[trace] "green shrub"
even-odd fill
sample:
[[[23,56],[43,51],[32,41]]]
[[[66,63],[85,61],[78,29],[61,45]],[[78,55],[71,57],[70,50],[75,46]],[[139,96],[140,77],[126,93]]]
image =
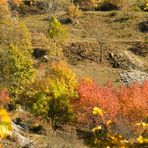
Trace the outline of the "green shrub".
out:
[[[21,50],[23,51],[24,50],[30,52],[28,53],[32,53],[33,49],[32,51],[31,36],[31,35],[28,29],[24,23],[20,21],[16,18],[10,19],[12,18],[7,17],[3,17],[5,18],[0,19],[0,48],[3,49],[7,49],[10,44],[12,44],[17,47]]]
[[[2,83],[8,88],[10,92],[10,96],[16,98],[23,90],[24,85],[29,81],[31,81],[33,78],[34,69],[33,68],[33,62],[30,54],[26,53],[26,51],[22,51],[17,47],[12,45],[7,48],[7,50],[1,50],[0,53],[0,59],[1,57],[0,66],[0,75]]]
[[[49,23],[49,27],[48,34],[49,38],[50,38],[57,42],[61,42],[60,43],[66,40],[68,36],[68,33],[66,28],[58,21],[57,17],[53,16],[50,21]]]
[[[22,102],[26,102],[35,115],[40,116],[46,119],[51,119],[53,127],[60,126],[68,122],[69,121],[73,121],[75,116],[74,115],[71,105],[71,101],[75,98],[77,97],[76,91],[77,83],[76,77],[74,73],[71,69],[64,61],[62,61],[51,64],[50,69],[50,74],[49,72],[46,78],[40,80],[36,80],[35,82],[30,85],[29,84],[25,90],[24,95],[21,97],[26,99]],[[27,89],[27,94],[26,92]]]

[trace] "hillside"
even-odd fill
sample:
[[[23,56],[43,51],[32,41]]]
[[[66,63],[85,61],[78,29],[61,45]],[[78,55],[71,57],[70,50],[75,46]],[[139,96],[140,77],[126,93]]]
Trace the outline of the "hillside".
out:
[[[109,78],[110,72],[112,75],[111,80],[116,83],[120,83],[119,77],[119,73],[125,70],[136,69],[144,70],[144,71],[148,69],[148,59],[147,48],[148,48],[146,39],[148,34],[141,32],[138,26],[140,23],[146,21],[148,17],[147,13],[137,12],[96,12],[90,11],[92,12],[84,12],[82,16],[78,18],[77,23],[71,24],[67,24],[66,26],[69,30],[69,37],[66,44],[64,48],[64,53],[67,58],[69,62],[74,68],[77,74],[81,76],[87,76],[91,77],[99,82],[104,84]],[[46,33],[48,29],[48,14],[33,14],[35,15],[22,17],[22,19],[27,25],[32,33],[33,40],[32,42],[34,48],[38,48],[46,50]],[[100,55],[99,50],[99,45],[97,42],[97,38],[103,41],[105,45],[104,54],[104,62],[99,62],[99,57]],[[66,14],[61,15],[61,14],[57,12],[59,19],[63,20],[67,18]],[[135,50],[139,51],[138,55]],[[111,57],[112,54],[115,57]],[[94,33],[97,32],[97,34]]]
[[[102,148],[144,148],[148,147],[148,0],[48,0],[0,0],[0,83],[0,147],[9,148],[83,148],[91,147]]]

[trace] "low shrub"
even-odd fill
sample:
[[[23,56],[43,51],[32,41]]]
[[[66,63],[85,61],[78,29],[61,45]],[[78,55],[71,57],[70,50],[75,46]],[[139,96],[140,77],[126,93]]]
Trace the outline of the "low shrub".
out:
[[[12,131],[13,131],[11,123],[11,120],[6,110],[1,108],[0,111],[0,119],[1,117],[0,126],[0,138],[3,139],[7,137],[8,136],[12,135]]]
[[[0,53],[1,62],[0,63],[0,71],[1,83],[6,87],[9,89],[10,96],[13,98],[17,98],[18,95],[23,91],[24,87],[25,84],[32,80],[33,80],[34,76],[33,62],[30,54],[26,53],[26,51],[22,51],[16,47],[12,45],[6,50],[1,50]]]
[[[93,134],[94,132],[94,137],[92,137],[92,145],[94,145],[96,147],[141,147],[147,144],[148,142],[148,140],[145,135],[144,137],[142,134],[144,134],[146,129],[147,129],[148,125],[147,123],[143,123],[145,122],[135,124],[135,126],[141,126],[142,128],[142,132],[136,136],[132,139],[127,139],[120,134],[116,134],[114,133],[110,130],[112,127],[112,122],[111,120],[107,120],[104,118],[105,114],[106,113],[102,114],[104,111],[99,108],[95,107],[93,109],[93,115],[98,117],[101,122],[100,124],[96,125],[96,127],[92,129]]]
[[[25,91],[21,98],[27,98],[23,101],[26,102],[35,115],[40,116],[48,120],[51,119],[51,122],[54,127],[57,127],[62,125],[70,121],[73,121],[75,116],[74,115],[71,105],[71,101],[77,97],[76,90],[77,81],[76,80],[76,76],[68,65],[68,64],[63,61],[58,61],[60,62],[52,63],[50,66],[50,71],[45,78],[40,80],[36,80],[33,84],[27,86],[26,91],[27,89],[27,94]]]
[[[8,5],[7,0],[0,0],[0,19],[1,19],[7,15],[10,15],[10,11]]]
[[[22,22],[17,19],[12,19],[8,17],[3,17],[5,18],[0,19],[0,37],[1,35],[0,42],[0,48],[3,49],[7,50],[7,49],[10,45],[11,44],[12,44],[17,47],[21,50],[22,50],[23,53],[25,50],[27,54],[27,50],[30,54],[33,52],[32,48],[31,39],[31,35],[26,25]]]
[[[6,108],[9,102],[10,102],[9,93],[7,89],[6,88],[2,88],[0,92],[0,103],[1,107]]]
[[[93,107],[94,106],[98,107],[105,111],[105,119],[109,119],[113,122],[115,123],[117,129],[116,132],[121,132],[120,134],[124,135],[125,136],[130,137],[132,133],[136,132],[133,126],[135,123],[143,121],[146,119],[148,111],[148,101],[147,103],[148,95],[148,83],[147,81],[145,82],[141,85],[137,83],[133,84],[129,86],[123,86],[119,88],[114,88],[110,85],[108,84],[104,86],[100,86],[93,81],[89,79],[85,79],[80,82],[80,83],[77,90],[78,91],[79,99],[74,102],[74,110],[75,110],[77,114],[78,122],[89,126],[100,121],[93,118],[91,114],[90,114]],[[126,131],[125,133],[123,132]]]
[[[85,120],[86,119],[89,124],[89,120],[91,119],[91,110],[92,110],[94,106],[101,108],[105,111],[108,117],[110,117],[110,119],[115,120],[115,118],[120,108],[120,103],[119,105],[118,99],[114,92],[113,88],[110,86],[106,86],[100,87],[102,86],[97,85],[97,83],[88,78],[89,79],[83,79],[80,83],[77,90],[78,91],[79,99],[80,100],[76,100],[74,107],[76,111],[78,114],[78,120],[82,121],[83,123],[83,116]],[[87,113],[89,118],[87,120],[87,115]],[[86,117],[85,116],[86,114]]]
[[[147,33],[148,31],[148,21],[144,21],[138,24],[138,26],[140,31],[144,33]]]
[[[145,4],[144,11],[148,11],[148,2]]]
[[[81,16],[81,12],[78,6],[77,6],[72,3],[73,4],[70,4],[67,10],[67,15],[68,15],[70,19],[76,19]]]
[[[0,138],[3,139],[8,137],[6,136],[10,136],[12,135],[12,131],[13,131],[10,117],[7,111],[4,109],[9,102],[9,97],[7,89],[5,89],[3,88],[0,92],[0,120],[1,118],[0,123]]]
[[[51,17],[51,18],[49,22],[49,27],[48,34],[49,38],[50,38],[56,42],[61,43],[67,39],[68,35],[67,28],[64,27],[58,20],[56,16],[55,16]]]
[[[120,111],[129,121],[133,123],[142,121],[146,118],[148,111],[148,101],[147,103],[148,95],[148,91],[147,93],[148,87],[148,81],[146,81],[141,85],[137,83],[133,84],[132,84],[129,86],[125,86],[121,87],[117,90],[116,95],[118,99],[120,102]]]

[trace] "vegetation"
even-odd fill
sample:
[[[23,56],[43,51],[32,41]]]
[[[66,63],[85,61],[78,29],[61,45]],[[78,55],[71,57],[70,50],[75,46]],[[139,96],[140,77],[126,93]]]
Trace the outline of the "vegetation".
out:
[[[5,86],[9,88],[9,92],[11,97],[17,97],[23,90],[24,85],[26,85],[26,83],[33,80],[33,74],[34,72],[33,67],[33,63],[31,58],[29,54],[24,51],[19,50],[18,48],[13,45],[10,45],[6,51],[6,49],[1,51],[0,55],[1,59],[0,66],[2,67],[0,68],[1,74],[1,80]]]
[[[41,147],[49,147],[48,141],[51,134],[50,126],[55,130],[54,133],[58,133],[61,128],[63,133],[70,128],[74,128],[71,133],[79,134],[86,143],[88,147],[128,147],[144,147],[148,145],[148,82],[147,80],[148,58],[146,41],[148,28],[147,22],[148,0],[137,0],[133,1],[127,0],[75,0],[71,2],[66,0],[49,2],[45,1],[29,1],[15,0],[11,1],[5,0],[0,0],[0,98],[0,143],[6,147],[12,143],[17,143],[14,147],[18,146],[21,140],[17,140],[13,132],[12,122],[20,127],[20,131],[29,137],[36,139],[37,145],[40,138],[48,139],[45,146],[42,140]],[[128,73],[122,66],[124,65],[129,70],[136,73],[137,69],[141,72],[146,73],[136,77],[136,81],[128,75],[126,81],[122,81],[121,72]],[[22,15],[21,9],[28,7],[27,15]],[[115,77],[113,82],[107,81],[109,78]],[[40,54],[38,59],[35,55],[36,51]],[[43,9],[47,9],[45,14],[41,14]],[[92,80],[97,77],[101,77],[101,79]],[[108,83],[102,84],[103,79]],[[73,60],[77,61],[74,63],[70,62]],[[122,84],[120,80],[127,84]],[[136,13],[133,11],[140,11]],[[39,136],[37,138],[32,136]]]
[[[2,108],[6,107],[6,106],[9,102],[9,98],[8,93],[6,89],[2,89],[4,90],[1,90],[0,95],[0,105],[1,103],[0,108],[0,119],[1,117],[0,126],[0,137],[1,139],[5,139],[7,136],[11,136],[12,135],[12,131],[13,131],[10,117],[7,111],[4,109]]]
[[[67,15],[72,19],[76,19],[81,16],[81,12],[78,6],[77,6],[72,3],[71,6],[70,4],[67,10]]]
[[[68,34],[67,29],[63,26],[62,25],[58,20],[56,16],[52,16],[54,17],[51,17],[51,19],[49,23],[49,25],[48,36],[56,42],[60,42],[60,43],[64,41],[66,40],[64,39],[66,39]]]
[[[28,100],[24,101],[29,105],[31,110],[37,115],[39,115],[45,118],[45,119],[49,119],[53,120],[51,121],[53,125],[55,128],[64,124],[68,122],[69,121],[73,121],[74,119],[74,114],[71,107],[70,102],[77,97],[76,92],[76,88],[77,82],[75,74],[73,72],[67,64],[63,61],[58,61],[60,62],[52,63],[50,68],[50,72],[47,77],[46,77],[42,80],[38,81],[34,81],[36,82],[30,85],[32,86],[29,85],[28,89],[29,89],[27,94],[26,91],[23,97]]]
[[[94,145],[98,147],[104,146],[109,147],[127,147],[140,146],[140,144],[143,145],[141,144],[147,143],[148,138],[142,138],[144,137],[140,135],[136,138],[138,139],[133,140],[133,142],[124,138],[123,136],[119,134],[115,134],[111,133],[110,132],[112,121],[110,120],[106,120],[104,117],[104,115],[103,110],[102,110],[99,108],[95,107],[94,109],[93,107],[93,114],[94,116],[98,116],[102,122],[103,124],[96,127],[92,130],[94,132],[95,136],[94,141]],[[146,123],[142,123],[144,124],[144,128],[148,127]],[[139,123],[134,126],[139,125],[140,125]]]

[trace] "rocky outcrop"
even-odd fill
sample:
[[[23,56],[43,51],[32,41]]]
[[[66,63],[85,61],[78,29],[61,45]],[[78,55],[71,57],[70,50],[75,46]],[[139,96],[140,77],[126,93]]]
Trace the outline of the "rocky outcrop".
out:
[[[127,85],[132,83],[137,82],[141,84],[146,80],[148,80],[148,73],[135,70],[133,70],[133,71],[121,73],[120,76],[122,82]]]
[[[21,147],[28,147],[29,148],[33,146],[33,141],[26,137],[22,135],[23,131],[23,128],[18,125],[17,125],[13,122],[12,121],[13,130],[13,134],[16,139]]]
[[[124,51],[110,52],[109,55],[109,60],[113,67],[118,68],[124,69],[127,70],[135,69],[139,70],[140,69],[144,69],[142,68],[146,65],[145,64],[142,59],[141,59],[137,56],[131,52],[126,50]]]

